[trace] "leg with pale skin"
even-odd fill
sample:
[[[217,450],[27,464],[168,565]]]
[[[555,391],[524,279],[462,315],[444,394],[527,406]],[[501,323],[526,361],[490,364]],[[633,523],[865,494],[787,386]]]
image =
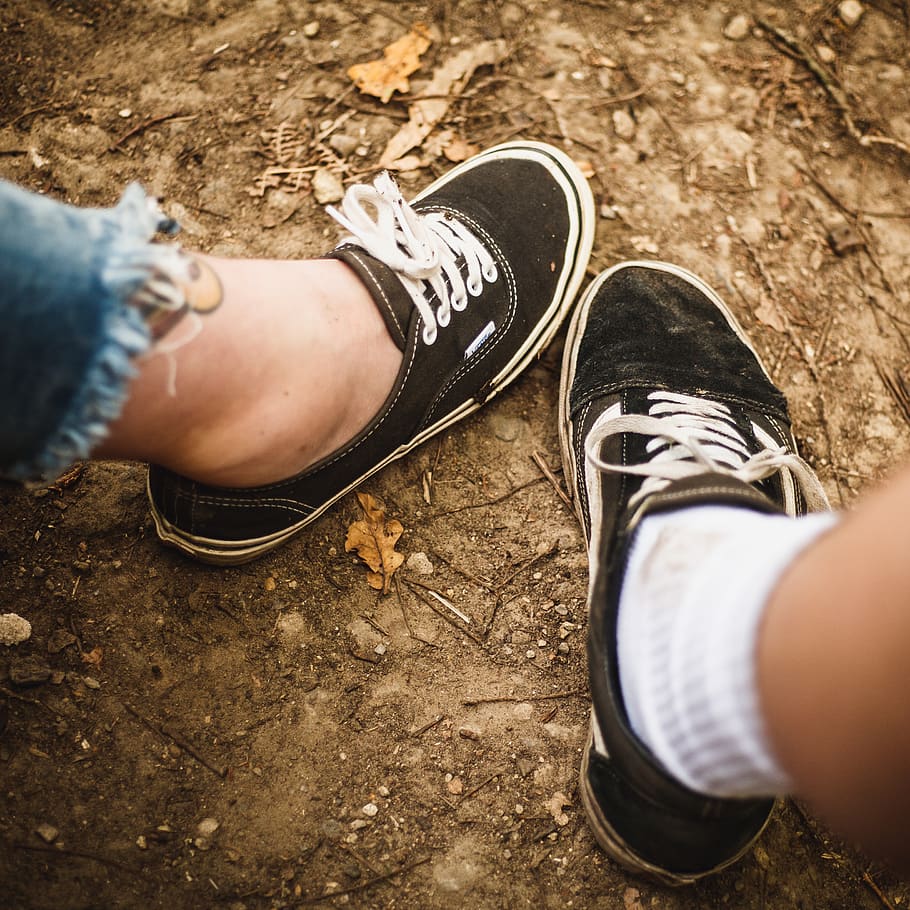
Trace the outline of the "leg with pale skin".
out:
[[[325,259],[302,261],[237,260],[204,258],[222,284],[223,300],[215,310],[199,316],[199,332],[184,344],[180,338],[191,334],[192,324],[185,318],[159,344],[171,354],[153,348],[137,362],[138,375],[133,379],[122,415],[111,425],[109,436],[92,454],[96,457],[155,462],[201,482],[231,487],[261,485],[291,476],[319,460],[353,437],[378,411],[390,391],[401,363],[401,353],[390,337],[378,309],[360,279],[342,262]],[[172,370],[176,390],[168,390]]]
[[[908,657],[910,650],[910,559],[908,555],[907,515],[910,511],[910,470],[905,469],[798,557],[782,577],[767,606],[758,640],[758,685],[763,714],[778,757],[795,782],[797,792],[841,832],[904,869],[910,869],[910,837],[906,834],[910,811],[910,710],[907,699]]]

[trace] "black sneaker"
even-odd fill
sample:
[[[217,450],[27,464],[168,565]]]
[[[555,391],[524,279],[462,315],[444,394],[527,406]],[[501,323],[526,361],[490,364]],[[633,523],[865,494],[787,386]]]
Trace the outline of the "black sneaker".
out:
[[[331,212],[352,234],[328,255],[344,261],[357,273],[371,293],[403,355],[403,365],[387,401],[369,425],[347,445],[296,476],[264,486],[238,489],[206,486],[154,465],[149,469],[148,488],[152,514],[161,540],[207,562],[238,565],[285,542],[373,473],[472,412],[512,382],[552,339],[583,281],[593,239],[594,209],[590,188],[580,171],[563,152],[541,143],[515,142],[492,148],[453,169],[407,204],[389,174],[381,174],[372,186],[350,187],[342,204],[343,213]]]
[[[754,510],[795,514],[828,507],[824,492],[812,471],[796,453],[785,399],[771,380],[731,313],[709,287],[682,268],[655,262],[625,262],[601,274],[584,294],[568,330],[562,377],[560,427],[565,472],[588,543],[590,577],[588,658],[593,704],[590,735],[581,767],[580,792],[591,827],[603,850],[628,868],[670,884],[686,884],[733,863],[750,847],[767,822],[774,800],[713,798],[692,791],[672,778],[631,730],[623,704],[617,665],[616,619],[627,554],[636,527],[644,515],[693,505],[732,504]]]

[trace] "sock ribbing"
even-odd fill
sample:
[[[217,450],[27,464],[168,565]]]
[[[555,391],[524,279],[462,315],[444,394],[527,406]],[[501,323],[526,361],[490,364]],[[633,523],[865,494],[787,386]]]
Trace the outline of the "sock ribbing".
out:
[[[764,796],[787,792],[792,781],[774,756],[761,713],[756,675],[756,648],[764,606],[782,574],[800,552],[837,520],[830,512],[795,519],[724,506],[703,506],[647,517],[638,529],[627,563],[618,619],[619,672],[624,701],[632,728],[670,773],[691,789],[714,796]]]

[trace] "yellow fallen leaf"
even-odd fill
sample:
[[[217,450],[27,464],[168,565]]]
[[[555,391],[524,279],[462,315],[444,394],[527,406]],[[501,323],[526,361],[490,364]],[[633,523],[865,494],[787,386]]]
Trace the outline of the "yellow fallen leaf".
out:
[[[420,57],[429,47],[432,42],[427,27],[421,23],[416,23],[410,32],[384,49],[382,58],[351,66],[348,70],[348,75],[361,92],[378,97],[383,103],[387,103],[395,91],[406,93],[410,87],[407,77],[420,67]]]
[[[447,160],[454,163],[458,163],[466,160],[479,152],[478,147],[459,138],[455,138],[443,148],[443,153]]]
[[[355,551],[360,558],[371,569],[367,579],[370,586],[386,594],[390,592],[391,578],[404,561],[404,556],[395,550],[395,546],[403,532],[403,526],[396,520],[386,521],[385,513],[371,494],[357,492],[358,499],[365,515],[365,519],[355,521],[350,525],[345,543],[345,552]]]

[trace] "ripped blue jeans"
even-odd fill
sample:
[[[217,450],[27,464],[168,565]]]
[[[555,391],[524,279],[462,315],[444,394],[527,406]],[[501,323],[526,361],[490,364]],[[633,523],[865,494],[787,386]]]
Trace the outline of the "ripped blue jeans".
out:
[[[137,184],[129,185],[117,206],[109,209],[84,209],[66,205],[0,181],[0,477],[17,480],[52,478],[75,461],[87,458],[123,407],[135,360],[151,346],[150,314],[182,305],[177,285],[188,265],[176,246],[151,242],[156,232],[176,233],[176,224],[165,218]]]

